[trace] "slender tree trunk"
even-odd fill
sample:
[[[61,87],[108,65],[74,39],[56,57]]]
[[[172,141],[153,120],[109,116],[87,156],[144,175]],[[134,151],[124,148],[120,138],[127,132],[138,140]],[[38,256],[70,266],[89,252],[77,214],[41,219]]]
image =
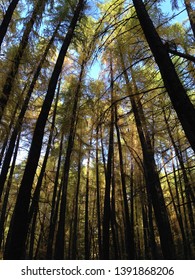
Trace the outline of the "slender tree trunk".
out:
[[[56,241],[55,248],[55,259],[64,259],[65,233],[65,228],[66,198],[68,183],[69,176],[70,162],[74,141],[76,127],[77,111],[78,104],[80,91],[82,83],[83,75],[84,75],[85,61],[83,61],[81,67],[80,75],[75,93],[70,125],[70,129],[68,138],[68,142],[66,152],[66,156],[64,164],[63,172],[62,189],[62,193],[60,209],[60,216],[58,226]]]
[[[167,171],[165,167],[165,163],[163,161],[164,170],[166,178],[166,179],[168,186],[171,197],[174,210],[177,218],[181,233],[182,238],[182,242],[184,251],[184,255],[185,259],[188,259],[188,254],[187,241],[186,239],[184,227],[182,218],[178,211],[177,205],[176,205],[173,192],[172,189],[172,187],[168,177]]]
[[[194,131],[195,123],[195,110],[182,84],[179,79],[173,64],[170,58],[167,50],[165,46],[162,42],[146,10],[145,6],[141,0],[133,0],[134,6],[143,31],[152,52],[160,70],[165,86],[171,100],[173,106],[175,110],[191,146],[195,153],[195,129]]]
[[[77,246],[78,234],[78,224],[79,206],[79,194],[80,188],[81,170],[81,140],[80,143],[79,153],[78,164],[78,171],[77,185],[76,189],[75,204],[74,210],[73,227],[73,234],[72,251],[72,259],[75,260],[77,259],[78,250]]]
[[[153,148],[151,144],[150,137],[148,133],[147,128],[145,124],[145,118],[142,106],[138,99],[137,101],[132,94],[132,90],[130,86],[129,78],[126,70],[122,54],[121,52],[121,61],[128,92],[129,94],[133,112],[134,114],[136,125],[142,148],[144,169],[147,191],[151,199],[154,210],[155,215],[160,237],[162,251],[165,259],[175,259],[174,245],[170,225],[166,207],[163,195],[159,178],[156,168],[156,164],[155,164]],[[136,84],[132,75],[134,89],[137,94]]]
[[[89,178],[90,164],[90,160],[91,152],[89,149],[87,164],[86,184],[85,201],[85,259],[88,260],[90,259],[90,255],[89,236]],[[90,143],[90,147],[91,147],[92,137],[91,135]]]
[[[43,162],[40,173],[38,179],[35,189],[34,194],[33,192],[32,202],[29,209],[28,218],[28,223],[30,226],[31,221],[35,211],[37,212],[36,209],[38,209],[38,206],[40,194],[42,183],[45,173],[47,163],[49,155],[51,148],[55,126],[56,116],[60,90],[61,78],[59,81],[56,97],[54,109],[53,114],[52,122],[49,135],[47,146]]]
[[[177,156],[179,163],[180,164],[183,175],[184,184],[185,188],[186,195],[189,203],[190,203],[190,199],[195,206],[195,197],[192,189],[191,188],[190,182],[186,171],[182,157],[182,155],[179,149],[178,144],[177,146],[172,135],[171,129],[166,116],[165,110],[163,109],[164,120],[165,120],[166,125],[168,134],[171,140],[171,142],[174,148],[176,156]]]
[[[16,75],[17,75],[20,63],[23,55],[28,43],[30,33],[32,30],[34,24],[38,17],[42,12],[44,8],[46,0],[40,0],[42,1],[37,1],[37,3],[33,11],[31,18],[27,24],[22,38],[17,52],[14,58],[13,57],[13,62],[11,68],[8,73],[3,89],[2,94],[0,98],[0,122],[2,117],[5,107],[7,103],[13,87]]]
[[[10,135],[9,135],[11,130],[12,130],[15,120],[17,111],[18,111],[19,106],[19,102],[18,102],[13,113],[11,117],[11,121],[10,122],[8,131],[5,138],[4,139],[1,150],[0,155],[0,167],[2,164],[2,160],[4,156],[4,154],[8,144],[8,142]],[[1,182],[0,184],[0,196],[1,198],[2,191],[1,186]],[[25,92],[26,86],[25,89],[22,91]]]
[[[189,227],[187,219],[186,209],[185,204],[183,192],[182,186],[179,182],[178,184],[178,177],[180,176],[177,176],[176,171],[175,165],[172,158],[172,163],[174,179],[175,186],[176,192],[176,196],[178,208],[178,212],[180,217],[181,217],[181,220],[183,220],[185,232],[188,251],[189,257],[190,260],[192,256],[191,244],[190,240]],[[182,212],[181,209],[181,205],[183,205],[183,210]],[[179,183],[180,185],[180,191],[179,188]],[[181,195],[181,199],[180,201],[180,197]],[[183,211],[183,215],[182,214]]]
[[[58,27],[59,29],[59,24],[58,24],[46,48],[37,68],[29,88],[21,110],[19,115],[14,129],[11,135],[10,141],[5,156],[1,171],[0,178],[0,198],[2,193],[7,176],[8,171],[14,148],[16,139],[19,132],[20,132],[25,114],[28,108],[29,101],[40,73],[44,62],[52,44],[57,33]]]
[[[22,259],[25,245],[26,236],[28,228],[28,211],[30,200],[32,186],[34,178],[40,155],[44,134],[44,130],[48,116],[54,96],[57,83],[67,51],[73,37],[75,28],[80,16],[80,14],[83,8],[84,1],[80,0],[77,6],[73,17],[69,26],[67,34],[65,38],[57,60],[48,86],[48,90],[38,119],[36,125],[29,153],[25,169],[17,199],[12,220],[12,226],[9,231],[4,254],[4,259]]]
[[[193,34],[195,38],[195,11],[192,6],[191,1],[192,0],[184,0],[185,5],[186,7],[186,11],[187,11],[190,23],[193,33]]]
[[[20,0],[12,0],[10,3],[8,8],[6,12],[2,22],[0,26],[0,49],[1,51],[1,47],[2,43],[7,31],[9,25],[13,14],[16,7],[19,1]]]
[[[51,213],[50,218],[50,222],[49,231],[47,247],[47,259],[53,259],[53,246],[55,230],[57,220],[57,216],[58,212],[60,198],[61,192],[61,187],[59,190],[57,195],[57,193],[59,176],[60,172],[61,160],[62,156],[63,140],[64,137],[62,133],[59,151],[59,155],[56,173],[54,185],[54,187],[52,199]]]
[[[8,180],[7,185],[7,186],[4,197],[2,209],[0,209],[1,214],[0,219],[0,247],[1,249],[1,244],[3,239],[4,229],[5,220],[6,216],[6,212],[8,201],[10,191],[12,184],[12,179],[16,162],[18,151],[20,139],[20,133],[18,136],[17,142],[15,148],[13,159],[12,163]]]
[[[114,110],[112,105],[111,108],[111,112],[110,133],[109,137],[108,158],[107,162],[106,179],[106,183],[105,190],[104,203],[103,224],[103,239],[102,256],[105,260],[110,258],[110,249],[109,251],[110,243],[110,232],[109,234],[110,224],[111,213],[110,196],[111,185],[112,171],[113,151],[114,139]],[[114,87],[113,81],[113,77],[111,77],[111,91],[113,91],[113,85]],[[112,74],[112,61],[111,63],[111,76]],[[112,98],[112,94],[111,96],[111,105],[113,101]]]
[[[99,126],[97,126],[96,131],[96,184],[97,202],[97,217],[98,235],[98,245],[99,259],[101,259],[102,253],[102,241],[101,224],[101,210],[100,203],[101,199],[100,192],[99,172],[99,154],[98,150],[99,134]]]
[[[121,180],[122,186],[123,199],[124,207],[125,219],[125,223],[124,228],[125,226],[125,232],[126,248],[128,259],[133,259],[135,258],[135,254],[133,229],[133,225],[131,224],[131,220],[129,212],[129,208],[127,199],[126,182],[125,178],[124,169],[123,157],[121,140],[120,133],[118,125],[118,120],[117,107],[115,103],[115,125],[117,134],[118,144],[119,155],[120,165]]]

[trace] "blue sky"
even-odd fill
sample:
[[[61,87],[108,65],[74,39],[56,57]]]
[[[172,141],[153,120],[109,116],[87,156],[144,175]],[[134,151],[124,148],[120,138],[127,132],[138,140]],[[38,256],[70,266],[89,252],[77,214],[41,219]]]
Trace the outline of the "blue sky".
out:
[[[178,0],[179,8],[178,10],[172,10],[171,0],[166,0],[163,2],[161,2],[161,6],[162,10],[165,14],[169,14],[170,16],[174,14],[176,14],[183,10],[184,8],[183,4],[181,4],[181,0]],[[98,79],[100,68],[101,66],[99,61],[95,60],[93,65],[91,69],[90,76],[90,77],[94,79]],[[187,13],[185,10],[173,19],[172,23],[176,22],[180,22],[181,23],[185,21],[188,17]]]

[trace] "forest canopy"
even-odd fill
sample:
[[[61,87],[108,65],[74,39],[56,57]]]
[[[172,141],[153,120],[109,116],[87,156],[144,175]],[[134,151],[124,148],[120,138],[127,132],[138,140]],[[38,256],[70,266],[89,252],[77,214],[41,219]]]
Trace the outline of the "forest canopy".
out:
[[[0,206],[0,259],[10,260],[31,259],[103,260],[110,259],[126,259],[130,260],[153,259],[195,259],[195,107],[195,5],[193,0],[157,0],[108,0],[68,0],[6,0],[0,2]]]

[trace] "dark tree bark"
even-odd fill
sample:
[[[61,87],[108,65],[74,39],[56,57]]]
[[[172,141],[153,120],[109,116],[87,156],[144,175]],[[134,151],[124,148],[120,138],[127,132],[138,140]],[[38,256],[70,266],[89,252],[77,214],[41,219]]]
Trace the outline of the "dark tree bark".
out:
[[[102,253],[102,240],[101,223],[101,210],[100,203],[101,199],[100,194],[99,174],[99,154],[98,150],[99,132],[99,126],[97,126],[96,131],[96,185],[97,203],[97,217],[98,235],[98,245],[99,259],[101,259]]]
[[[28,211],[30,200],[32,186],[40,155],[44,134],[44,130],[48,116],[54,96],[56,87],[58,80],[67,51],[73,37],[75,28],[80,16],[82,9],[83,9],[84,1],[80,0],[77,6],[70,24],[55,65],[51,78],[49,82],[47,93],[39,116],[36,125],[27,161],[24,173],[20,187],[12,219],[12,226],[9,231],[4,254],[4,259],[23,259],[23,255],[24,251],[26,236],[28,228]]]
[[[33,195],[31,204],[29,209],[28,220],[28,224],[30,225],[33,215],[36,216],[38,207],[38,205],[40,194],[42,183],[45,173],[47,163],[52,144],[53,137],[55,126],[56,117],[57,111],[57,106],[59,98],[60,88],[61,80],[59,80],[59,83],[57,91],[54,109],[53,114],[52,122],[51,126],[48,140],[44,158],[40,173],[38,179]]]
[[[193,33],[195,39],[195,11],[192,6],[191,1],[192,0],[184,0],[185,5],[186,7],[186,11],[187,11],[190,23]]]
[[[64,138],[62,133],[60,144],[58,161],[56,173],[55,178],[54,187],[53,192],[51,209],[50,222],[48,239],[47,248],[47,259],[53,259],[53,249],[54,237],[57,220],[58,211],[61,193],[61,186],[59,192],[58,190],[58,183],[60,171],[60,169],[62,158],[63,140]]]
[[[10,121],[8,132],[3,142],[3,143],[0,154],[0,166],[2,165],[2,161],[7,147],[9,141],[8,141],[10,137],[10,131],[12,131],[14,124],[16,116],[16,114],[18,110],[19,106],[19,101],[16,106]],[[1,198],[2,191],[1,186],[1,182],[0,184],[0,196]],[[26,87],[25,85],[23,92],[24,94]]]
[[[125,229],[125,234],[126,248],[128,259],[134,259],[135,257],[134,238],[133,230],[133,226],[131,223],[131,218],[130,216],[128,202],[127,197],[127,193],[126,188],[127,190],[126,183],[124,169],[123,157],[121,140],[119,127],[118,126],[118,118],[117,107],[115,103],[115,124],[117,135],[118,146],[119,154],[120,167],[121,179],[122,186],[123,200],[124,205],[125,221],[124,227]]]
[[[178,208],[175,202],[174,195],[173,193],[171,184],[169,180],[166,168],[164,168],[165,175],[171,197],[174,210],[177,218],[181,233],[182,238],[182,242],[183,246],[184,254],[185,259],[188,259],[188,250],[186,237],[183,223],[182,216],[181,217],[179,210],[178,212]],[[163,161],[163,163],[165,167],[165,163]]]
[[[104,203],[103,224],[103,234],[102,239],[103,237],[102,243],[103,241],[102,248],[102,258],[106,260],[110,258],[110,249],[109,251],[110,245],[110,235],[109,231],[110,227],[111,212],[110,197],[111,186],[112,170],[113,153],[114,137],[114,109],[112,105],[111,108],[111,117],[110,128],[109,139],[108,156],[106,172],[106,183],[105,190]],[[113,80],[112,61],[110,66],[111,68],[110,72],[111,74],[111,79],[110,86],[112,92],[114,84]],[[111,104],[113,103],[112,96],[111,94]]]
[[[82,61],[81,69],[77,86],[74,95],[74,101],[71,118],[69,135],[68,138],[68,142],[66,152],[66,156],[64,164],[63,172],[62,187],[62,192],[60,210],[60,214],[57,233],[54,258],[57,259],[64,259],[65,232],[66,202],[67,191],[69,175],[70,163],[72,151],[74,144],[75,133],[76,129],[77,111],[79,96],[83,78],[85,66],[86,61]]]
[[[79,206],[79,194],[80,188],[81,170],[81,140],[80,143],[79,153],[78,164],[78,173],[76,190],[75,199],[75,205],[74,209],[73,228],[73,234],[72,251],[72,259],[75,260],[77,259],[78,250],[77,246],[78,244],[77,239],[78,241],[78,224]]]
[[[15,149],[13,157],[12,164],[10,170],[9,176],[8,178],[7,185],[4,197],[2,209],[0,209],[1,210],[0,221],[0,247],[1,249],[1,245],[3,238],[4,230],[4,226],[6,218],[6,212],[8,201],[10,191],[12,184],[12,179],[14,172],[14,170],[16,162],[18,151],[20,139],[20,135],[19,133],[18,138],[15,147]]]
[[[0,48],[1,50],[1,46],[6,33],[10,22],[15,9],[19,1],[20,0],[12,0],[6,12],[2,22],[0,26]]]
[[[147,41],[154,56],[155,60],[158,65],[165,86],[171,100],[173,106],[184,130],[187,138],[192,148],[195,153],[195,129],[194,131],[195,123],[195,110],[180,80],[179,79],[173,64],[170,58],[166,47],[163,43],[158,34],[146,10],[145,6],[141,0],[133,0],[134,6],[143,31]]]
[[[155,163],[154,154],[153,148],[151,142],[150,137],[147,130],[145,118],[142,106],[140,101],[131,93],[137,93],[137,87],[132,74],[134,92],[132,92],[128,75],[124,62],[123,58],[122,53],[120,53],[122,68],[124,75],[127,87],[128,93],[129,94],[133,112],[134,114],[136,125],[142,149],[143,155],[144,175],[145,173],[146,186],[149,197],[150,196],[151,200],[154,210],[156,221],[158,227],[161,243],[162,252],[165,259],[174,259],[175,255],[174,244],[170,225],[166,207],[159,178]]]
[[[12,62],[11,68],[8,73],[7,76],[5,83],[3,87],[2,94],[0,98],[0,122],[2,117],[2,116],[12,90],[14,84],[15,78],[18,72],[19,66],[23,55],[28,43],[29,37],[30,34],[33,28],[33,26],[38,17],[42,12],[45,6],[45,0],[40,0],[42,1],[37,1],[37,3],[33,11],[31,18],[27,24],[20,43],[19,47],[15,56],[13,59],[13,64]]]
[[[86,184],[85,201],[85,259],[88,260],[90,259],[90,255],[89,236],[89,178],[90,162],[90,158],[91,154],[90,149],[88,153],[87,165]],[[89,146],[91,147],[92,137],[91,135],[90,144]]]
[[[57,31],[59,27],[59,25],[58,25],[55,30],[47,46],[41,59],[34,75],[31,83],[25,98],[24,103],[21,110],[19,115],[17,121],[10,138],[9,145],[6,152],[1,171],[0,176],[0,197],[1,197],[4,186],[7,176],[8,171],[14,148],[16,140],[18,134],[21,130],[22,125],[25,114],[28,108],[29,101],[33,92],[35,86],[40,73],[44,62],[52,44],[57,33]]]
[[[180,184],[178,181],[178,177],[176,173],[175,163],[174,162],[174,157],[172,160],[172,164],[174,179],[176,194],[176,200],[178,207],[177,206],[178,212],[178,214],[181,219],[181,221],[183,221],[185,232],[187,245],[189,258],[190,260],[192,257],[192,252],[190,238],[188,221],[187,220],[187,216],[185,204],[184,199],[183,189],[182,189]],[[183,212],[182,210],[183,208]]]

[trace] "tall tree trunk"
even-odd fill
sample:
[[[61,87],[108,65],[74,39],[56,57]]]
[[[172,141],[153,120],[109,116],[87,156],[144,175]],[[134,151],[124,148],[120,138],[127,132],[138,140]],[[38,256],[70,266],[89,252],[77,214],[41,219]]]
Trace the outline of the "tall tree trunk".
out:
[[[96,131],[96,185],[97,203],[97,217],[98,235],[98,245],[99,259],[101,259],[102,253],[102,241],[101,224],[101,210],[100,203],[101,199],[100,192],[100,188],[99,171],[99,154],[98,150],[99,134],[99,126],[97,126]]]
[[[11,117],[11,118],[9,126],[8,131],[5,138],[4,139],[1,150],[0,155],[0,167],[2,164],[2,160],[4,156],[5,151],[7,147],[9,138],[10,136],[10,130],[11,132],[14,125],[15,120],[17,111],[18,111],[19,106],[19,102],[18,102]],[[1,186],[1,182],[0,184],[0,196],[1,198],[2,191]],[[26,86],[23,91],[24,93],[26,88]]]
[[[192,256],[192,253],[191,244],[190,240],[189,227],[187,218],[186,207],[184,197],[184,193],[183,191],[181,182],[177,182],[180,181],[180,179],[178,175],[177,177],[175,164],[174,161],[174,157],[172,160],[172,164],[174,180],[176,192],[176,196],[178,208],[178,211],[179,215],[183,221],[184,225],[185,232],[187,245],[189,257],[190,260]],[[182,211],[181,210],[183,207],[183,211]],[[182,216],[182,212],[183,212],[183,214]],[[181,201],[180,199],[181,196]],[[179,188],[180,186],[180,190]]]
[[[174,140],[166,115],[164,110],[163,108],[163,112],[165,121],[167,128],[168,134],[171,140],[171,142],[174,148],[176,156],[177,156],[179,163],[181,167],[182,175],[184,183],[184,189],[186,198],[188,213],[191,228],[192,240],[195,247],[195,235],[194,231],[195,227],[194,218],[193,209],[192,205],[195,205],[195,199],[193,191],[191,187],[189,179],[186,171],[182,157],[182,155],[179,149]]]
[[[36,209],[38,209],[38,206],[40,194],[42,183],[45,173],[47,163],[49,155],[51,148],[55,126],[56,116],[60,90],[61,78],[59,81],[56,97],[54,109],[53,114],[52,122],[51,126],[48,140],[44,158],[40,173],[38,179],[33,195],[31,204],[29,209],[28,218],[28,224],[30,225],[33,215],[36,216],[34,213],[36,210],[36,214],[37,213]]]
[[[173,106],[176,112],[190,144],[195,153],[195,133],[194,129],[195,125],[195,110],[180,80],[179,79],[173,64],[170,58],[167,50],[161,39],[158,34],[148,14],[145,6],[141,0],[133,0],[133,3],[136,10],[139,21],[148,43],[160,70],[161,75],[165,86],[171,100]]]
[[[70,24],[55,65],[51,78],[49,82],[47,93],[39,116],[36,125],[27,161],[24,173],[20,187],[16,203],[12,220],[12,226],[9,231],[4,254],[4,259],[22,259],[25,245],[25,237],[27,233],[28,227],[28,211],[30,200],[32,186],[40,155],[44,134],[44,130],[48,116],[54,96],[57,83],[67,51],[73,37],[75,28],[80,16],[84,4],[84,0],[80,0],[77,6]]]
[[[78,172],[77,183],[76,189],[75,202],[74,212],[73,227],[73,234],[72,251],[72,259],[75,260],[77,259],[78,250],[77,246],[78,244],[77,239],[78,241],[78,224],[79,206],[79,194],[80,188],[81,170],[81,140],[80,143],[79,153],[78,162],[78,169],[77,174]]]
[[[190,0],[184,0],[185,5],[186,7],[186,11],[187,11],[190,23],[193,33],[195,39],[195,11],[192,6],[191,2],[194,2]]]
[[[10,22],[15,9],[19,1],[20,0],[12,0],[6,12],[2,22],[0,26],[0,49],[1,51],[1,46],[4,38],[5,36]]]
[[[163,161],[164,170],[168,187],[171,197],[174,210],[177,218],[181,233],[182,238],[182,242],[184,251],[184,256],[186,260],[188,257],[188,252],[187,243],[184,227],[182,218],[178,210],[178,208],[175,202],[174,195],[173,193],[171,184],[168,177],[167,171],[165,167],[165,162]]]
[[[58,187],[58,183],[60,171],[61,161],[62,155],[63,141],[64,137],[62,133],[60,144],[58,161],[56,173],[55,178],[54,187],[53,192],[51,209],[50,222],[48,239],[47,248],[47,259],[52,259],[53,257],[53,246],[55,230],[57,219],[59,204],[61,193],[61,186],[57,194]]]
[[[0,219],[0,247],[1,249],[1,244],[3,239],[4,229],[5,220],[6,216],[6,212],[8,201],[10,191],[12,184],[12,179],[16,162],[19,146],[20,139],[20,135],[19,133],[15,148],[13,159],[9,175],[7,183],[7,185],[4,197],[2,209],[0,209],[1,214]]]
[[[171,130],[170,126],[168,122],[164,108],[163,107],[163,112],[164,118],[166,125],[168,134],[171,140],[171,142],[174,148],[176,156],[177,156],[179,163],[180,164],[183,175],[184,184],[185,188],[186,195],[188,200],[188,203],[190,203],[190,198],[192,202],[195,206],[195,197],[192,189],[190,183],[184,164],[182,157],[182,155],[177,144],[175,143]]]
[[[162,252],[165,259],[175,259],[174,245],[170,225],[166,207],[163,195],[159,178],[154,158],[154,152],[151,143],[150,137],[147,130],[145,118],[142,106],[139,100],[137,100],[132,94],[132,88],[131,90],[128,74],[124,62],[122,53],[120,53],[122,67],[126,83],[127,88],[131,103],[134,115],[140,141],[142,147],[143,157],[144,171],[146,183],[147,191],[151,199],[154,210],[155,215],[160,237],[161,243]],[[133,81],[133,86],[136,94],[137,92],[137,86],[132,75]]]
[[[89,237],[89,182],[90,160],[91,152],[90,149],[88,153],[87,166],[86,183],[85,201],[85,259],[88,260],[90,259],[90,249],[89,242],[90,244]],[[91,147],[92,141],[92,134],[91,136],[90,143],[89,147]]]
[[[121,181],[122,185],[123,201],[124,205],[125,221],[125,226],[124,224],[125,230],[125,234],[126,248],[128,259],[134,259],[135,257],[134,238],[133,230],[133,226],[131,223],[131,218],[130,218],[128,202],[127,198],[126,183],[124,169],[123,157],[121,140],[120,133],[118,125],[118,118],[117,107],[115,103],[115,124],[117,135],[118,144],[119,156],[120,165]]]
[[[60,214],[57,233],[55,248],[55,259],[64,259],[65,232],[66,202],[66,197],[69,177],[70,161],[73,147],[76,128],[77,110],[79,98],[79,96],[83,78],[85,66],[86,61],[83,61],[81,67],[79,78],[74,97],[74,101],[71,118],[69,135],[68,138],[68,142],[66,152],[66,156],[64,164],[63,172],[62,187],[62,192],[60,210]]]
[[[110,232],[109,234],[110,226],[111,211],[110,198],[111,183],[112,173],[112,167],[113,155],[114,135],[114,109],[112,105],[113,102],[112,97],[112,93],[111,96],[111,115],[110,128],[109,139],[108,156],[106,172],[106,183],[105,190],[104,203],[103,224],[103,235],[102,254],[102,258],[106,260],[110,258],[110,249],[109,251],[110,243]],[[111,62],[110,69],[111,77],[111,84],[110,86],[112,92],[113,90],[114,83],[113,80],[112,60]]]
[[[29,101],[40,73],[44,62],[52,44],[57,33],[58,27],[59,29],[59,24],[58,24],[46,48],[37,68],[29,88],[24,101],[22,108],[18,117],[17,121],[10,138],[9,145],[7,149],[2,167],[0,175],[0,197],[1,197],[3,189],[7,176],[8,171],[14,148],[16,139],[19,132],[20,132],[25,114],[28,108]]]
[[[32,30],[34,24],[38,17],[42,12],[45,6],[45,0],[40,0],[42,1],[37,1],[37,3],[33,11],[31,18],[27,24],[20,43],[19,47],[15,56],[13,59],[13,64],[12,62],[11,68],[8,73],[7,76],[0,99],[0,122],[2,117],[2,116],[12,90],[14,84],[15,78],[18,72],[19,66],[23,55],[28,43],[30,33]]]

